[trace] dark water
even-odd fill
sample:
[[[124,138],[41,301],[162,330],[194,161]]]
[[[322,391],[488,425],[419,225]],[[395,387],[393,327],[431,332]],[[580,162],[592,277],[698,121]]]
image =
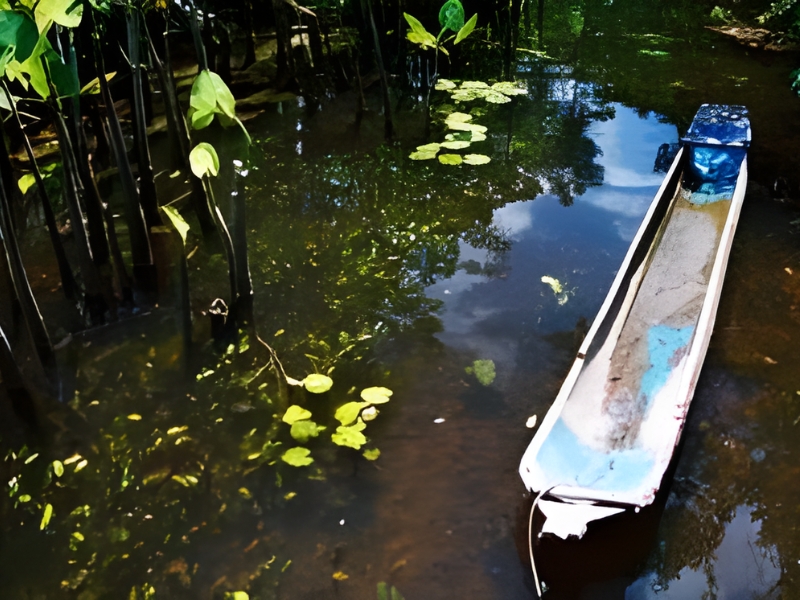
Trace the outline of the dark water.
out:
[[[0,542],[0,596],[11,598],[221,598],[226,591],[247,590],[252,598],[375,598],[378,581],[392,584],[408,599],[535,598],[525,534],[531,500],[517,475],[518,462],[532,434],[525,421],[544,416],[663,176],[652,171],[659,145],[676,142],[701,102],[748,104],[751,114],[750,186],[737,233],[714,333],[672,480],[658,507],[644,521],[607,526],[587,546],[543,548],[542,575],[552,588],[547,597],[654,599],[800,598],[800,506],[798,496],[800,273],[796,204],[776,201],[769,191],[779,176],[796,189],[800,103],[787,88],[794,57],[760,54],[698,30],[666,38],[655,28],[585,37],[569,65],[532,58],[522,60],[516,76],[529,92],[502,106],[473,101],[476,121],[487,126],[487,140],[474,145],[493,160],[484,166],[448,166],[407,159],[415,145],[443,139],[439,109],[451,103],[444,92],[433,93],[433,126],[426,137],[424,111],[413,99],[399,102],[400,145],[380,146],[381,118],[370,114],[357,136],[352,127],[353,99],[344,95],[312,115],[302,103],[286,103],[247,123],[256,141],[249,180],[251,260],[261,336],[278,350],[290,375],[329,371],[335,383],[331,393],[318,397],[292,389],[287,402],[306,406],[329,431],[308,444],[316,461],[310,467],[288,467],[268,443],[294,444],[278,418],[286,408],[254,340],[249,351],[217,360],[205,348],[206,376],[186,383],[181,376],[180,346],[170,313],[155,313],[125,327],[73,341],[61,356],[74,366],[79,422],[65,423],[77,433],[25,465],[25,453],[5,462],[22,490],[4,506],[8,526]],[[374,384],[395,392],[365,432],[381,456],[375,463],[327,441],[335,408]],[[224,265],[199,251],[190,262],[197,308],[224,291]],[[493,360],[496,376],[487,386],[466,370],[477,360]],[[41,532],[42,510],[50,502],[54,520]],[[65,462],[64,477],[52,474],[52,460]],[[19,503],[23,487],[32,498]]]

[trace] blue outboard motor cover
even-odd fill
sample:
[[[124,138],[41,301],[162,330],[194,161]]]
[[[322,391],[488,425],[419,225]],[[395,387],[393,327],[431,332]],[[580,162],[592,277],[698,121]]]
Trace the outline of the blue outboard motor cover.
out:
[[[686,135],[680,141],[689,148],[689,166],[685,181],[692,193],[691,201],[696,204],[703,204],[731,198],[735,187],[741,165],[751,141],[750,124],[746,107],[738,105],[714,105],[704,104],[699,109]]]

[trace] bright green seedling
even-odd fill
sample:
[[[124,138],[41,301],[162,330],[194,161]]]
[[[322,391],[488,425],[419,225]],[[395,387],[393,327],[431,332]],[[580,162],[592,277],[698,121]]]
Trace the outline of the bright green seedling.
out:
[[[194,175],[199,178],[215,176],[218,174],[220,165],[218,156],[216,151],[212,145],[205,142],[201,142],[194,147],[190,153],[189,159],[191,169]]]
[[[430,48],[448,55],[448,51],[444,48],[442,38],[447,31],[457,34],[443,41],[454,40],[454,44],[458,44],[473,31],[477,22],[477,13],[465,23],[465,13],[460,0],[448,0],[442,6],[439,13],[439,21],[441,29],[437,37],[427,31],[420,21],[407,13],[404,13],[404,17],[411,28],[407,33],[408,40],[424,49]]]
[[[199,73],[192,86],[188,116],[192,128],[198,130],[208,127],[216,116],[222,126],[227,127],[235,124],[239,126],[245,134],[249,143],[250,137],[241,121],[236,116],[234,96],[219,75],[209,70],[204,70]]]

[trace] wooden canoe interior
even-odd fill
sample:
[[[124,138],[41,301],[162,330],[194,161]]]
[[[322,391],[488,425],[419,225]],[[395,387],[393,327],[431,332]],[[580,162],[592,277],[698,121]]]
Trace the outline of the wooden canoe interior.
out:
[[[552,489],[555,497],[644,505],[653,499],[678,440],[710,336],[724,270],[743,192],[718,194],[712,198],[689,191],[684,172],[687,161],[685,155],[678,158],[651,210],[617,279],[585,346],[585,357],[580,356],[569,379],[554,406],[522,462],[530,474],[525,483],[535,480],[537,490]],[[742,174],[746,179],[746,163],[742,163]]]

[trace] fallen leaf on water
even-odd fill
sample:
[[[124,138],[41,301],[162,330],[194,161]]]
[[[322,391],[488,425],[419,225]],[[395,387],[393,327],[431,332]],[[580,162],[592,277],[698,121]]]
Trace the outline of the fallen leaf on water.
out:
[[[334,579],[338,581],[343,581],[349,579],[349,575],[341,571],[337,571],[332,575],[333,579]]]
[[[767,364],[774,365],[778,363],[779,362],[775,360],[770,357],[766,356],[765,355],[764,360]]]

